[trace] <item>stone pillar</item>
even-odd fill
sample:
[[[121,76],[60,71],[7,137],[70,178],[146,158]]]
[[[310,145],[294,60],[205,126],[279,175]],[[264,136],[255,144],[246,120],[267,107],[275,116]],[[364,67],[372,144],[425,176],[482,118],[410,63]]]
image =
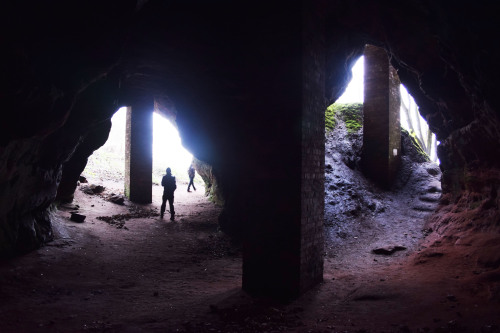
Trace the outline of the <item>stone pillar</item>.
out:
[[[286,89],[286,93],[278,90],[273,96],[273,103],[269,103],[269,111],[264,113],[266,122],[260,126],[259,137],[254,139],[260,163],[251,168],[253,179],[246,187],[257,189],[258,196],[248,198],[245,204],[251,207],[243,251],[243,289],[250,293],[286,299],[293,299],[323,280],[324,243],[323,233],[324,217],[324,116],[326,107],[325,94],[325,73],[326,59],[323,11],[314,8],[314,3],[304,1],[304,8],[299,8],[302,14],[302,29],[289,29],[290,36],[292,30],[298,32],[291,41],[290,54],[299,54],[286,62],[279,60],[274,68],[279,68],[280,64],[287,63],[288,67],[283,67],[284,76],[270,75],[269,80],[276,80],[275,88]],[[280,112],[273,112],[279,104]],[[276,147],[271,150],[264,147]]]
[[[325,97],[326,61],[325,18],[321,9],[305,1],[310,7],[305,6],[304,27],[303,65],[302,108],[302,127],[301,150],[302,154],[301,163],[301,206],[300,261],[300,293],[304,292],[323,280],[324,230],[324,208],[325,150],[325,119],[326,101]]]
[[[141,100],[135,100],[132,104],[132,106],[127,108],[126,125],[125,160],[125,194],[131,201],[139,203],[152,203],[152,150],[153,134],[152,119],[154,104],[153,98],[149,99],[146,98]]]
[[[390,64],[387,53],[384,49],[371,45],[367,45],[364,52],[365,66],[364,100],[363,113],[364,117],[363,136],[363,149],[361,159],[361,165],[366,176],[381,186],[386,188],[390,187],[397,173],[400,163],[401,144],[399,79],[395,70]]]

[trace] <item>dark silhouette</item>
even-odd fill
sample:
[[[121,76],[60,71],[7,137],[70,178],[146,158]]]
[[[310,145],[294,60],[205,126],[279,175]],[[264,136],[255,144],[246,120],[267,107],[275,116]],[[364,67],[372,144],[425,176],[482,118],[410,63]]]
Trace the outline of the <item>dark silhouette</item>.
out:
[[[188,175],[190,179],[190,180],[187,191],[190,192],[191,192],[190,189],[191,185],[196,192],[196,190],[193,180],[194,180],[195,174],[195,170],[193,166],[193,164],[191,164],[188,170]]]
[[[171,169],[167,167],[166,171],[166,175],[163,176],[161,184],[164,188],[164,193],[163,191],[161,210],[160,217],[163,218],[166,206],[167,199],[169,203],[170,215],[171,215],[170,220],[174,220],[175,216],[174,205],[173,206],[174,200],[174,192],[176,189],[176,181],[175,177],[171,175]]]

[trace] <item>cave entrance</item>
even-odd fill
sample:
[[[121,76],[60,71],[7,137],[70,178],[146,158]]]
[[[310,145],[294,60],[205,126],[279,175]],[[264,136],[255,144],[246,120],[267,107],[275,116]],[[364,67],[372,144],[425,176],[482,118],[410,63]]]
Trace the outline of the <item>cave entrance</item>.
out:
[[[337,270],[336,274],[362,274],[373,275],[373,270],[381,267],[379,263],[390,264],[394,258],[401,258],[418,248],[419,242],[425,235],[424,224],[426,219],[436,208],[440,195],[440,173],[439,166],[423,157],[424,148],[418,142],[417,147],[411,143],[417,132],[427,135],[428,127],[424,120],[404,108],[414,107],[414,113],[419,109],[404,87],[394,82],[386,53],[378,54],[383,61],[381,81],[367,81],[367,85],[376,82],[377,86],[371,93],[372,102],[376,91],[383,95],[379,99],[382,110],[367,121],[365,112],[367,103],[367,90],[364,84],[367,62],[366,57],[359,57],[353,66],[352,72],[353,76],[344,94],[332,105],[328,107],[326,114],[325,169],[325,265],[326,277]],[[374,166],[362,164],[362,151],[367,148],[365,134],[369,126],[379,126],[383,129],[369,137],[372,145],[385,145],[385,162],[387,165],[388,155],[399,155],[401,163],[390,187],[381,186],[367,176],[366,169]],[[389,134],[400,138],[402,149],[394,151],[388,138]],[[395,125],[387,114],[391,112],[391,116],[401,121],[401,127],[406,128],[407,134],[401,132],[399,123]],[[386,117],[381,125],[374,117]],[[392,98],[401,91],[401,98]],[[436,153],[434,146],[431,156]],[[378,253],[388,254],[381,257]],[[431,142],[435,143],[431,136]]]
[[[161,192],[161,179],[164,174],[167,167],[170,167],[174,176],[176,176],[178,187],[187,186],[189,179],[187,174],[187,170],[193,159],[192,154],[183,147],[181,141],[178,130],[172,122],[159,112],[155,111],[152,115],[152,176],[151,180],[152,184],[152,196],[155,198],[159,196],[157,192]],[[110,186],[117,184],[125,191],[124,186],[125,179],[126,147],[127,107],[122,107],[112,116],[112,126],[106,143],[92,154],[89,158],[83,174],[93,182],[98,182]],[[203,193],[203,185],[199,177],[195,177],[195,186],[200,188]]]
[[[423,152],[429,156],[430,160],[438,164],[440,163],[437,154],[437,145],[439,144],[434,133],[430,130],[426,120],[420,115],[418,106],[414,99],[403,84],[399,84],[401,100],[400,111],[400,121],[401,127],[409,133],[418,143]],[[332,130],[334,123],[332,117],[337,109],[349,107],[354,110],[360,110],[356,104],[363,104],[364,100],[364,69],[365,56],[360,56],[354,63],[351,69],[352,77],[343,93],[327,110],[326,120],[327,132]],[[353,131],[358,128],[359,123],[352,119],[348,118],[348,125],[352,125],[349,129]]]

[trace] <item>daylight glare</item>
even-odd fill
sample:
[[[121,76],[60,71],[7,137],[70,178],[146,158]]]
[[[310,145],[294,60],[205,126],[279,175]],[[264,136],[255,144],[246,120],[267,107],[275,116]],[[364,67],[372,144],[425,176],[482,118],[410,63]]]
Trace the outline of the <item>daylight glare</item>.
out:
[[[178,131],[169,120],[155,112],[153,114],[153,162],[154,168],[166,169],[168,167],[177,170],[183,170],[188,168],[192,160],[192,156],[182,145]],[[124,138],[126,115],[126,108],[122,107],[116,112],[112,119],[113,126],[110,135],[110,140],[116,132],[116,135]]]
[[[169,120],[155,112],[153,115],[153,163],[155,168],[160,168],[165,169],[169,166],[174,171],[178,170],[183,171],[187,170],[192,160],[192,156],[182,145],[178,131]]]
[[[362,55],[356,62],[352,69],[352,78],[348,86],[342,96],[338,99],[337,99],[336,103],[363,103],[364,99],[364,58]]]
[[[175,126],[168,120],[164,117],[154,112],[153,115],[153,179],[158,182],[167,167],[171,168],[174,175],[186,178],[186,174],[193,157],[182,145],[180,136]],[[85,172],[87,176],[92,176],[97,174],[97,169],[105,170],[108,175],[113,175],[118,180],[122,180],[124,176],[125,162],[125,138],[126,116],[126,108],[122,107],[112,116],[112,127],[107,142],[90,157]]]

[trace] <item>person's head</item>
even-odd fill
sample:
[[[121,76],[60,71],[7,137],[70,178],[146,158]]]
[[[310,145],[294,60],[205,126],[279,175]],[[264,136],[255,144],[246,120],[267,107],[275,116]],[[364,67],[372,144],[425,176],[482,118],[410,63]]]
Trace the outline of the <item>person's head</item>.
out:
[[[170,175],[171,173],[171,169],[168,167],[166,170],[167,175]]]

